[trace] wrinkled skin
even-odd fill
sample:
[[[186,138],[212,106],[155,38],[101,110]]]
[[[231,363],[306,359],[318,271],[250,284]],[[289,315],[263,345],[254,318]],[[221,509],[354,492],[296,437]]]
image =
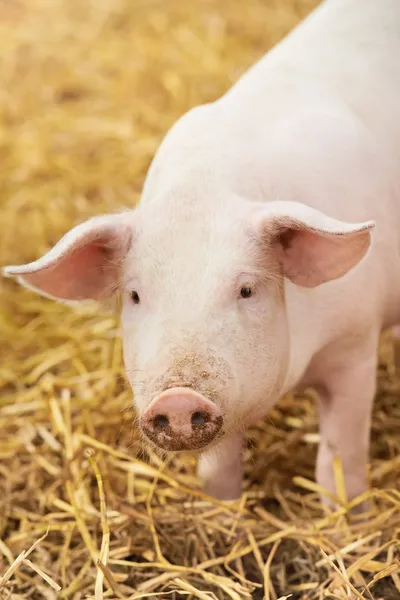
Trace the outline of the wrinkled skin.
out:
[[[203,436],[202,411],[190,415],[196,435],[185,444],[202,453],[198,469],[208,493],[226,500],[240,496],[242,478],[241,447],[246,426],[258,420],[287,391],[312,386],[319,394],[321,440],[316,469],[317,481],[332,494],[336,493],[332,462],[336,455],[342,459],[348,498],[352,499],[366,490],[371,409],[375,391],[376,354],[380,330],[400,323],[400,195],[398,174],[400,162],[400,61],[400,4],[394,0],[330,0],[252,69],[219,101],[194,109],[177,122],[159,148],[147,177],[138,209],[92,219],[69,232],[49,253],[30,265],[8,268],[6,272],[39,292],[66,301],[108,297],[117,289],[123,295],[122,321],[126,370],[133,389],[140,424],[151,414],[162,429],[151,440],[161,446],[169,435],[170,448],[183,448],[173,424],[184,420],[185,399],[192,406],[215,407],[215,429]],[[163,406],[176,413],[163,414]]]

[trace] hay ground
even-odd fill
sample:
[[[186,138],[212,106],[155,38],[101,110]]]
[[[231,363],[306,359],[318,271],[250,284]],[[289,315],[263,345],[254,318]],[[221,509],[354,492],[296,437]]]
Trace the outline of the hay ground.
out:
[[[313,398],[285,398],[259,426],[250,430],[246,459],[245,493],[240,504],[228,507],[209,502],[199,491],[192,458],[183,458],[164,465],[153,455],[143,451],[132,425],[131,396],[125,384],[117,322],[112,314],[99,314],[98,307],[67,308],[25,291],[9,280],[0,281],[0,599],[104,598],[223,599],[237,600],[288,597],[293,599],[358,598],[392,600],[400,598],[399,553],[400,523],[400,381],[393,366],[391,339],[384,339],[379,374],[379,391],[374,412],[370,474],[375,509],[364,519],[349,523],[345,508],[326,517],[321,511],[312,481],[318,434]],[[147,167],[163,135],[180,114],[196,104],[216,98],[250,65],[289,30],[316,4],[316,0],[95,0],[0,0],[0,258],[2,265],[33,260],[50,247],[69,227],[89,216],[124,205],[133,205],[138,199]]]

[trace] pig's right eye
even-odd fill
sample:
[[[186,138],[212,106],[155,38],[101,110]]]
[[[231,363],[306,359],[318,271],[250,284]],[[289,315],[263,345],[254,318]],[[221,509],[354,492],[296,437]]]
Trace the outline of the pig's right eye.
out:
[[[131,298],[134,304],[138,304],[140,303],[140,299],[139,295],[136,291],[132,291],[131,294]]]

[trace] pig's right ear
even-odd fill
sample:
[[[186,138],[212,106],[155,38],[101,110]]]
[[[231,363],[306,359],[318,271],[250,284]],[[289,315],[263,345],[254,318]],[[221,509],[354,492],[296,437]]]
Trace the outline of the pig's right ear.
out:
[[[119,284],[121,264],[131,245],[132,233],[132,212],[95,217],[77,226],[71,230],[48,252],[41,258],[29,264],[20,266],[9,266],[3,269],[4,275],[17,278],[21,284],[42,294],[56,299],[67,300],[104,299],[111,296]]]

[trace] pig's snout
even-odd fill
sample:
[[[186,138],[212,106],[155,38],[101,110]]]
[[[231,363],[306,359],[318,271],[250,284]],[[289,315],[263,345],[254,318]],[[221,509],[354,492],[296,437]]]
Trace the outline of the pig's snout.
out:
[[[158,395],[150,404],[141,417],[140,422],[141,429],[150,440],[161,449],[169,451],[187,451],[200,449],[211,443],[220,431],[223,423],[223,419],[220,409],[212,402],[200,394],[188,388],[180,388],[176,387],[165,391]]]

